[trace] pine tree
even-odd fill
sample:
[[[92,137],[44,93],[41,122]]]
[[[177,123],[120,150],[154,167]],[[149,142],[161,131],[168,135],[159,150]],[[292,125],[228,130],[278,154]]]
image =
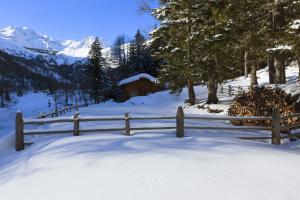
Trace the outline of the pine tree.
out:
[[[269,66],[270,68],[270,83],[282,84],[286,82],[285,67],[288,63],[292,56],[293,51],[288,47],[286,45],[295,38],[293,34],[290,30],[290,27],[294,21],[298,19],[300,14],[300,1],[287,0],[283,1],[275,1],[268,1],[267,6],[269,12],[268,25],[268,29],[269,31],[266,40],[270,39],[269,40],[269,50],[268,50],[270,58]]]
[[[105,60],[102,55],[102,48],[100,40],[96,38],[92,45],[88,55],[89,63],[86,69],[85,70],[85,75],[87,83],[90,89],[89,88],[91,99],[93,99],[95,103],[100,103],[101,95],[101,89],[103,89],[104,77],[103,68],[105,64]]]
[[[239,52],[235,49],[233,44],[236,39],[231,33],[233,27],[227,15],[226,1],[213,1],[205,0],[201,1],[177,0],[171,0],[167,1],[160,1],[161,7],[155,11],[155,15],[162,23],[160,27],[152,32],[152,45],[156,45],[161,44],[161,48],[155,53],[165,61],[160,74],[161,80],[165,82],[170,82],[171,89],[174,91],[180,91],[182,86],[188,86],[190,104],[195,104],[195,97],[193,87],[194,84],[199,83],[208,82],[208,103],[218,103],[217,93],[218,83],[235,75],[236,62],[234,58]]]
[[[231,0],[222,1],[200,0],[191,1],[189,0],[160,0],[160,8],[154,10],[154,15],[161,23],[160,27],[156,28],[152,33],[151,46],[155,47],[155,55],[163,60],[160,72],[160,80],[163,82],[169,82],[173,91],[180,91],[182,87],[188,86],[190,103],[195,103],[194,98],[193,85],[205,82],[208,84],[208,103],[217,103],[218,99],[217,94],[218,84],[227,79],[233,78],[242,74],[243,71],[247,77],[248,71],[248,65],[251,69],[251,85],[258,85],[256,71],[265,64],[269,57],[270,83],[273,78],[275,83],[285,83],[285,66],[291,59],[291,52],[286,48],[277,48],[280,46],[286,46],[288,42],[293,43],[293,50],[299,54],[296,37],[296,33],[292,34],[288,28],[291,24],[299,15],[299,1],[288,0],[284,1],[270,0],[241,1]],[[269,49],[276,49],[276,51],[266,51]]]
[[[298,62],[299,70],[298,80],[300,83],[300,17],[299,19],[300,13],[300,1],[294,1],[293,4],[287,4],[290,5],[285,7],[290,9],[286,9],[286,15],[288,15],[290,19],[286,29],[285,40],[287,43],[292,49],[291,49],[295,60]]]
[[[300,82],[300,20],[296,20],[298,21],[294,21],[291,27],[291,32],[290,32],[292,37],[290,39],[289,44],[291,44],[293,49],[295,59],[296,59],[298,64],[299,70],[298,78],[298,82]]]
[[[145,72],[144,60],[145,46],[144,47],[145,41],[146,41],[144,37],[141,33],[140,30],[138,30],[133,41],[130,43],[129,54],[130,55],[129,60],[129,65],[131,73],[131,75],[134,75]]]
[[[125,36],[123,35],[117,37],[114,44],[112,48],[112,55],[114,62],[115,60],[115,65],[117,65],[120,70],[119,78],[121,79],[127,77],[129,73],[128,64],[128,51],[126,47],[127,46],[125,38]]]
[[[69,103],[70,94],[72,89],[73,88],[71,88],[74,76],[73,77],[73,72],[74,70],[72,66],[68,65],[64,65],[60,66],[60,73],[62,77],[63,84],[63,88],[65,92],[64,91],[65,99],[65,105],[67,106]]]
[[[161,67],[160,76],[161,82],[169,82],[171,88],[173,92],[180,91],[183,86],[188,85],[189,89],[189,101],[191,105],[195,104],[195,95],[193,87],[195,81],[193,77],[195,74],[192,73],[194,65],[191,54],[191,48],[189,41],[186,39],[191,36],[189,23],[190,23],[189,19],[185,16],[189,11],[183,1],[177,0],[163,0],[165,1],[160,1],[161,7],[154,12],[154,16],[161,21],[161,26],[152,32],[152,45],[156,46],[160,43],[160,47],[156,53],[157,57],[164,60],[164,61]]]
[[[120,68],[120,66],[126,64],[123,62],[126,62],[126,55],[124,45],[125,47],[125,36],[123,35],[117,37],[112,48],[112,56],[117,63],[116,63]]]
[[[4,108],[4,80],[2,79],[4,79],[2,75],[0,73],[0,107],[3,108]]]
[[[147,46],[146,45],[146,41],[145,37],[141,34],[140,30],[138,30],[134,38],[130,43],[129,50],[129,59],[128,64],[129,72],[129,76],[131,76],[142,73],[147,73],[151,75],[156,77],[159,65],[159,61],[152,57],[151,52],[151,47]]]

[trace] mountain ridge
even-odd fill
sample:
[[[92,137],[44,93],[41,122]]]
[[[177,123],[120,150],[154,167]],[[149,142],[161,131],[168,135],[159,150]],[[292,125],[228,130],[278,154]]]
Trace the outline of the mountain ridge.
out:
[[[12,55],[17,56],[24,57],[30,59],[36,58],[37,56],[41,56],[45,59],[55,61],[57,65],[66,64],[70,65],[83,60],[88,56],[88,53],[91,46],[96,37],[94,36],[89,36],[80,41],[70,40],[64,40],[56,39],[47,35],[42,34],[37,32],[32,29],[25,27],[8,26],[4,28],[0,28],[0,49]],[[110,48],[104,48],[103,51],[105,56],[109,58]]]

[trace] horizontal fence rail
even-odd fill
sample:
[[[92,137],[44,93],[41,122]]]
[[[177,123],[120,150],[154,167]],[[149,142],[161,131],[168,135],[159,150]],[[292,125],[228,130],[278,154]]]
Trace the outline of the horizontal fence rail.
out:
[[[214,117],[198,116],[186,116],[185,119],[191,119],[208,120],[213,120],[217,121],[218,120],[222,121],[227,120],[242,120],[246,121],[247,120],[254,120],[263,121],[272,120],[272,117],[234,117],[230,116],[226,117]]]
[[[60,115],[62,115],[68,112],[70,112],[75,109],[78,110],[78,108],[84,107],[88,107],[89,105],[93,105],[91,104],[85,103],[83,104],[75,105],[71,106],[67,106],[60,109],[58,109],[56,108],[53,112],[49,113],[39,113],[41,114],[37,117],[40,119],[42,118],[53,117],[51,118],[58,117]]]
[[[73,133],[74,136],[78,136],[82,133],[95,133],[112,132],[116,131],[119,132],[124,131],[124,135],[131,135],[131,131],[152,130],[176,130],[176,137],[181,138],[185,136],[185,129],[212,130],[230,130],[235,131],[258,130],[267,130],[273,133],[268,137],[237,137],[240,139],[254,140],[265,139],[271,139],[272,143],[277,145],[281,144],[281,139],[298,137],[300,134],[289,135],[282,137],[281,134],[281,130],[292,129],[290,128],[300,127],[300,123],[298,124],[286,126],[281,126],[281,121],[290,118],[300,117],[300,113],[294,114],[287,116],[280,116],[279,109],[274,108],[272,116],[239,117],[214,117],[194,115],[185,115],[182,107],[178,107],[176,116],[165,116],[133,117],[128,114],[130,113],[125,113],[123,117],[114,117],[106,116],[108,117],[96,116],[83,116],[82,118],[78,112],[71,117],[64,117],[49,119],[50,118],[40,119],[23,119],[22,113],[18,112],[16,115],[15,149],[18,151],[25,149],[24,136],[37,135],[62,134]],[[269,127],[255,126],[185,126],[185,120],[206,121],[224,121],[237,120],[246,121],[250,120],[265,121],[272,121],[272,126]],[[30,130],[24,129],[24,126],[29,125],[39,125],[52,124],[55,123],[68,123],[73,124],[73,128],[61,130]],[[150,127],[131,127],[132,123],[131,121],[145,121],[147,120],[174,120],[174,126]],[[107,122],[120,121],[124,121],[124,127],[116,128],[103,128],[99,127],[91,128],[80,128],[80,124],[86,122]]]

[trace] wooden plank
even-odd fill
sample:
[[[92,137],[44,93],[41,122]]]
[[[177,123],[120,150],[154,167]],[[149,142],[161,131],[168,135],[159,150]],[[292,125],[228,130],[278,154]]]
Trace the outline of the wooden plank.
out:
[[[286,116],[282,116],[281,119],[281,120],[290,119],[288,118],[293,118],[300,117],[300,113],[296,113],[291,115]]]
[[[203,126],[201,127],[185,127],[185,129],[200,129],[207,130],[205,129],[210,130],[271,130],[271,128],[265,127],[251,127],[253,126],[245,127],[215,127],[207,126]]]
[[[96,117],[94,118],[80,118],[80,121],[83,122],[88,122],[103,121],[122,121],[125,119],[123,118],[106,118],[100,117]]]
[[[184,123],[184,112],[182,107],[180,107],[182,106],[178,107],[177,111],[176,120],[176,137],[181,138],[185,137],[184,136],[184,128],[185,130]]]
[[[176,119],[176,117],[130,117],[130,120],[163,120]]]
[[[281,139],[285,139],[289,138],[300,137],[300,133],[295,133],[297,134],[289,134],[285,136],[282,136]]]
[[[281,130],[284,129],[289,129],[296,128],[300,127],[300,124],[292,124],[294,125],[281,126],[280,128]]]
[[[104,129],[80,129],[80,132],[84,133],[95,132],[111,132],[120,131],[120,132],[125,130],[125,128],[106,128],[108,129],[102,128]]]
[[[73,120],[71,119],[36,119],[36,120],[34,119],[32,120],[25,120],[24,123],[26,125],[41,125],[45,124],[60,123],[66,123],[73,122]]]
[[[147,130],[163,130],[176,129],[176,127],[140,127],[136,128],[132,128],[130,129],[134,131]]]
[[[25,130],[24,136],[25,135],[51,135],[60,134],[73,133],[74,130],[73,129],[71,130]]]
[[[73,135],[75,136],[79,136],[80,134],[80,129],[79,131],[80,127],[80,122],[79,115],[81,115],[77,112],[76,112],[73,118],[74,118],[74,131]]]
[[[121,121],[125,119],[123,118],[113,118],[97,117],[93,117],[89,118],[80,118],[80,121],[84,122],[101,121]],[[169,119],[176,119],[176,117],[129,117],[129,120],[158,120],[162,119],[160,120]]]
[[[281,137],[280,133],[281,133],[280,123],[281,121],[280,112],[278,108],[274,108],[273,111],[272,128],[272,144],[276,145],[280,145],[281,143]]]
[[[272,137],[268,136],[270,137],[238,137],[238,139],[249,140],[254,140],[267,139],[272,139]]]
[[[190,116],[186,116],[185,119],[191,119],[198,120],[196,119],[203,120],[214,120],[218,121],[218,120],[222,121],[225,120],[223,121],[230,120],[244,120],[242,121],[251,120],[272,120],[272,117],[229,117],[231,116],[225,117],[214,117],[200,116],[198,117],[194,116],[196,117]]]
[[[16,116],[15,125],[15,149],[16,151],[20,151],[24,150],[25,145],[24,144],[24,124],[22,114],[21,112],[17,112]]]
[[[124,115],[125,123],[125,135],[130,136],[130,120],[129,113],[125,113]]]

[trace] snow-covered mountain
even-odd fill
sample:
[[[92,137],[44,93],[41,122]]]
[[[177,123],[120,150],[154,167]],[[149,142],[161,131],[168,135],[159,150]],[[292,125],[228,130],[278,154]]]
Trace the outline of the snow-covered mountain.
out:
[[[18,27],[11,26],[4,28],[0,29],[0,49],[12,55],[24,57],[29,58],[34,58],[38,56],[42,56],[48,60],[54,61],[58,64],[72,64],[87,57],[89,50],[91,45],[95,39],[95,36],[90,36],[80,41],[68,40],[61,40],[38,33],[31,29],[26,27]],[[110,48],[108,48],[103,50],[105,56],[109,57]]]

